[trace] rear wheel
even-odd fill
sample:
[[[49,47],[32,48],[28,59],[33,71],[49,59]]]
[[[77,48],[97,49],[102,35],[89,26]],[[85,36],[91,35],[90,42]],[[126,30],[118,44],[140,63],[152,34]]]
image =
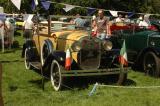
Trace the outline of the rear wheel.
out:
[[[59,91],[62,87],[62,74],[61,76],[62,66],[55,60],[53,60],[51,66],[50,74],[51,80],[52,85],[55,91]]]
[[[147,52],[144,57],[143,66],[144,70],[147,75],[152,75],[150,76],[158,77],[160,72],[160,66],[159,68],[160,63],[159,65],[160,61],[159,58],[154,54],[156,53],[151,52]]]

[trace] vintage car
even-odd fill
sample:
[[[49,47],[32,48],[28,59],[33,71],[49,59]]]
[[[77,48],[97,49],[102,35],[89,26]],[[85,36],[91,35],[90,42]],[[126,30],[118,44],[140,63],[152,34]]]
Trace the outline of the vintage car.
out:
[[[24,28],[22,28],[23,26],[23,20],[16,19],[16,29],[19,30]]]
[[[32,69],[30,68],[41,70],[42,68],[43,75],[49,75],[54,89],[57,91],[61,89],[62,86],[63,88],[63,82],[65,79],[64,77],[88,76],[103,76],[105,75],[106,77],[110,75],[114,76],[115,79],[118,84],[121,84],[126,80],[127,76],[128,68],[126,67],[119,67],[121,66],[118,60],[119,55],[121,50],[117,49],[112,49],[112,42],[108,40],[104,41],[101,40],[95,37],[92,37],[91,34],[90,28],[91,26],[90,17],[82,17],[85,22],[84,27],[80,27],[71,22],[75,17],[67,16],[62,16],[68,18],[64,21],[60,21],[60,16],[49,16],[51,17],[47,20],[42,22],[39,22],[37,26],[38,30],[36,34],[34,35],[32,40],[30,40],[26,41],[23,47],[23,50],[22,55],[24,52],[25,61],[25,65],[26,69]],[[65,67],[67,59],[66,60],[66,55],[70,57],[71,59],[71,65],[69,69]]]
[[[113,44],[113,48],[120,48],[123,40],[125,40],[126,44],[127,54],[129,63],[133,66],[133,68],[137,70],[137,69],[144,70],[145,73],[150,75],[158,77],[160,74],[160,35],[160,25],[159,21],[151,20],[150,19],[151,26],[147,27],[141,27],[135,24],[130,25],[126,25],[124,24],[120,26],[116,25],[111,26],[113,37],[112,35],[111,40]]]

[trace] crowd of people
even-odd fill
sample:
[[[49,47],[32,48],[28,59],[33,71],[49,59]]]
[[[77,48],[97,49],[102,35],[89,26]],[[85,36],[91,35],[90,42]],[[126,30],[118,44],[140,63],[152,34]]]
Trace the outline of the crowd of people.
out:
[[[5,16],[5,18],[0,19],[0,41],[1,45],[0,43],[1,47],[0,48],[2,48],[2,52],[4,52],[4,48],[7,47],[8,47],[10,50],[14,42],[14,36],[16,35],[14,35],[16,31],[16,22],[14,16]],[[23,37],[24,35],[25,40],[32,38],[33,33],[32,33],[34,28],[34,24],[32,20],[32,17],[28,17],[26,21],[25,19],[22,26],[23,33]]]
[[[104,15],[104,12],[101,8],[98,12],[97,17],[95,14],[92,18],[91,26],[92,30],[92,35],[98,38],[103,40],[110,37],[111,36],[111,32],[110,28],[112,24],[122,23],[124,24],[128,24],[132,23],[132,22],[128,15],[126,14],[123,16],[122,14],[118,14],[118,17],[115,18],[111,20],[110,17],[108,17]],[[7,43],[9,46],[10,49],[12,44],[13,44],[14,38],[14,34],[16,27],[15,21],[12,17],[8,17],[4,20],[0,20],[0,36],[2,48],[3,52],[4,50],[4,45]],[[23,34],[25,38],[25,40],[32,38],[33,35],[34,23],[32,20],[33,17],[29,17],[28,19],[23,22]],[[74,20],[70,20],[70,22],[74,24],[78,27],[84,28],[83,27],[85,26],[86,22],[79,14],[77,14]],[[139,26],[143,26],[147,27],[150,26],[149,18],[142,15],[137,19],[136,24]],[[8,42],[5,42],[6,41]]]
[[[110,17],[108,17],[104,16],[104,12],[103,10],[99,10],[98,13],[97,17],[94,15],[93,14],[92,21],[92,32],[93,36],[95,36],[103,40],[110,37],[111,35],[111,25],[115,24],[119,26],[123,26],[128,25],[132,23],[137,26],[142,27],[149,27],[151,25],[149,19],[149,17],[144,15],[140,15],[140,16],[137,20],[136,22],[131,20],[128,15],[129,14],[125,14],[124,17],[122,14],[118,14],[118,17],[115,18],[111,20]]]

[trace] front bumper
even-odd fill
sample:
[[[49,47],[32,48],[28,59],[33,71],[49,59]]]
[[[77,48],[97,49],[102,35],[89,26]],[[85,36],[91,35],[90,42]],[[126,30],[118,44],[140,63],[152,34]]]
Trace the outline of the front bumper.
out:
[[[89,70],[63,70],[61,74],[63,74],[61,75],[67,77],[72,76],[95,76],[110,75],[124,73],[128,73],[128,72],[130,68],[126,67],[122,69],[120,68],[111,68],[103,69]]]

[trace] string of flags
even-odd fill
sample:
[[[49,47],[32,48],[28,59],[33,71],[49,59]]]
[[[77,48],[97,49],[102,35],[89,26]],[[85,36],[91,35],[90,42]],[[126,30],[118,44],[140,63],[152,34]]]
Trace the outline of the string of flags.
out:
[[[41,2],[41,4],[45,10],[47,10],[51,7],[50,6],[51,3],[56,4],[64,5],[66,7],[62,8],[65,12],[68,12],[73,9],[77,7],[81,8],[85,8],[89,11],[87,11],[87,15],[92,15],[100,8],[85,7],[76,5],[72,5],[64,3],[60,3],[46,0],[40,0],[38,3],[38,0],[32,0],[32,2],[31,7],[33,11],[34,11],[37,5],[39,5],[39,2]],[[121,13],[125,13],[128,14],[129,17],[131,17],[135,14],[142,14],[144,15],[149,13],[139,13],[131,12],[119,11],[107,10],[103,9],[101,10],[108,11],[113,17],[117,17],[119,12]],[[21,0],[11,0],[14,5],[20,10],[21,4]],[[160,14],[149,14],[149,16],[152,15],[156,15],[160,16]]]
[[[118,15],[118,12],[116,11],[110,11],[111,15],[115,17],[119,16]]]

